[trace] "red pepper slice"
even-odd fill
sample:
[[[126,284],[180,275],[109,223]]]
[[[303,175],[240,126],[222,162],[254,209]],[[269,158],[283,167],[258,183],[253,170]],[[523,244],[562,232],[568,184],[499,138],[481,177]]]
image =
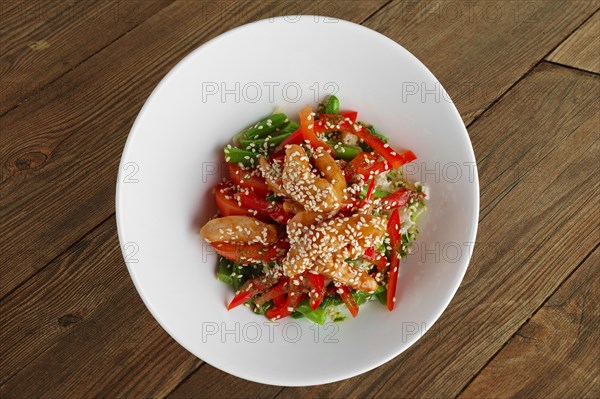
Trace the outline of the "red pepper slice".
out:
[[[211,244],[215,251],[225,258],[241,264],[248,264],[262,262],[267,262],[282,258],[285,254],[285,249],[288,243],[284,241],[279,241],[274,245],[266,246],[263,244],[258,243],[252,244],[234,244],[222,242],[212,242]]]
[[[300,126],[304,140],[309,142],[312,147],[316,149],[321,148],[333,154],[332,148],[327,144],[322,141],[316,136],[314,128],[315,121],[313,116],[311,107],[307,105],[299,112]]]
[[[281,306],[287,302],[287,293],[286,295],[280,296],[273,299],[274,306],[276,307],[276,308]]]
[[[336,131],[338,130],[343,131],[347,131],[351,130],[351,125],[356,122],[357,112],[353,111],[350,111],[339,114],[319,114],[319,119],[315,121],[314,127],[316,133],[324,133]]]
[[[235,185],[253,190],[258,196],[265,196],[269,194],[269,189],[264,179],[257,170],[246,170],[233,163],[228,163],[230,178]]]
[[[355,124],[351,124],[351,132],[355,134],[374,150],[378,154],[382,156],[389,164],[393,168],[397,168],[416,159],[416,155],[412,151],[408,150],[402,153],[398,153],[392,149],[389,145],[385,143],[371,133],[369,129],[361,125]]]
[[[362,257],[369,262],[377,266],[377,270],[380,272],[384,271],[387,266],[387,259],[381,254],[375,251],[375,248],[372,246],[366,249]]]
[[[323,300],[325,295],[324,276],[319,274],[309,272],[305,274],[309,275],[308,276],[310,290],[309,297],[309,303],[312,309],[315,310],[317,309]]]
[[[273,308],[268,309],[265,313],[266,317],[272,320],[280,319],[288,316],[294,312],[299,303],[302,298],[302,291],[303,285],[301,280],[302,276],[300,275],[295,275],[290,281],[288,285],[288,292],[287,296],[286,301],[277,306]]]
[[[344,119],[348,118],[351,122],[355,123],[357,119],[357,112],[355,111],[346,111],[340,114],[344,117]]]
[[[258,297],[255,301],[256,305],[261,305],[275,298],[284,296],[288,291],[288,278],[283,278],[279,283]]]
[[[336,292],[338,293],[353,317],[356,317],[359,311],[359,307],[353,297],[350,290],[347,286],[341,286],[336,288]]]
[[[245,303],[251,299],[259,293],[271,287],[275,282],[275,281],[271,279],[264,276],[260,276],[253,279],[249,280],[241,286],[235,296],[232,300],[227,307],[228,311],[240,305]]]
[[[302,129],[298,129],[295,131],[282,142],[281,142],[276,151],[284,150],[287,145],[294,144],[300,144],[303,140],[303,136]]]
[[[392,248],[391,253],[391,259],[389,272],[387,294],[387,307],[391,312],[394,308],[396,297],[396,290],[398,279],[400,260],[400,256],[399,252],[402,241],[401,236],[401,229],[400,218],[398,208],[397,208],[392,211],[387,226],[387,231],[390,238],[390,243]]]
[[[384,160],[379,160],[379,156],[373,152],[360,152],[353,160],[349,162],[344,170],[345,177],[348,182],[352,180],[355,176],[362,176],[363,180],[368,180],[380,173],[381,173],[390,169],[388,163]]]
[[[361,204],[361,208],[367,205],[372,199],[374,193],[375,185],[375,180],[373,177],[370,182],[367,191],[366,195]]]
[[[424,198],[424,193],[419,193],[413,190],[409,189],[401,188],[385,197],[381,199],[381,204],[384,209],[391,209],[396,208],[403,207],[409,202],[411,198],[415,198],[417,200]]]

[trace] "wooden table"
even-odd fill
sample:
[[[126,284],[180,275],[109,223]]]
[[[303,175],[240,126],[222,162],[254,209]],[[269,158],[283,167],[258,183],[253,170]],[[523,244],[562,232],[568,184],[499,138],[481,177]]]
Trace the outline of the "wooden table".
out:
[[[220,2],[156,0],[106,1],[2,0],[0,11],[0,157],[1,163],[0,398],[158,397],[181,398],[204,397],[304,397],[501,398],[600,398],[599,347],[599,215],[600,2],[596,0],[458,1],[301,1],[261,4],[247,0]],[[278,14],[326,14],[363,24],[397,41],[423,61],[446,87],[467,125],[477,158],[481,185],[481,206],[479,232],[473,258],[458,293],[432,330],[405,352],[381,368],[342,382],[309,388],[283,388],[247,382],[217,370],[185,351],[159,327],[139,298],[128,275],[117,240],[114,211],[115,182],[120,154],[133,121],[154,86],[181,58],[206,41],[238,25]]]

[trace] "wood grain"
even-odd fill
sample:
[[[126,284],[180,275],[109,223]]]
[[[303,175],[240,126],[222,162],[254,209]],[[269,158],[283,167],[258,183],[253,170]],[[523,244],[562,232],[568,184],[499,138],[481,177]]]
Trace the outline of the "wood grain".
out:
[[[185,381],[174,391],[167,397],[170,399],[186,399],[199,397],[214,398],[248,399],[255,398],[259,399],[264,398],[273,398],[281,391],[281,387],[256,383],[244,380],[233,376],[204,363],[189,379]]]
[[[116,234],[115,219],[111,217],[69,250],[0,303],[0,398],[19,398],[140,397],[163,396],[175,387],[191,370],[202,362],[183,349],[158,325],[147,310],[134,288],[123,261]]]
[[[600,6],[599,1],[579,0],[564,1],[556,0],[510,1],[482,1],[460,0],[456,1],[421,1],[395,2],[370,19],[366,25],[384,34],[402,45],[420,59],[434,74],[445,88],[460,112],[466,124],[470,122],[561,42]]]
[[[593,72],[600,73],[600,12],[596,12],[590,19],[575,32],[548,56],[547,60]]]
[[[0,116],[17,105],[42,94],[41,89],[54,80],[115,40],[169,4],[173,0],[151,0],[140,2],[121,0],[68,2],[51,0],[42,1],[13,1],[2,2],[0,12]]]
[[[599,154],[597,96],[600,85],[599,77],[543,63],[516,86],[492,108],[471,126],[470,131],[479,165],[483,209],[488,209],[488,214],[482,214],[474,254],[460,289],[435,326],[407,351],[389,363],[368,373],[339,383],[311,388],[285,388],[277,398],[312,397],[363,397],[444,398],[456,396],[469,381],[552,293],[598,243],[598,234],[579,234],[598,231],[598,206],[592,199],[599,188],[597,159]],[[205,373],[204,380],[210,377],[210,368],[204,366],[198,373]],[[524,113],[522,109],[547,110],[542,113]]]
[[[600,323],[600,269],[600,250],[596,249],[588,258],[544,304],[542,308],[526,323],[519,330],[460,396],[461,399],[486,397],[503,398],[521,397],[534,398],[600,398],[600,331],[597,327]]]
[[[178,2],[160,12],[46,88],[43,101],[37,98],[15,109],[0,119],[3,139],[0,143],[0,157],[2,168],[2,181],[0,185],[0,229],[12,232],[0,240],[3,273],[0,277],[0,298],[38,270],[114,212],[114,190],[119,158],[128,132],[144,101],[158,82],[183,56],[202,43],[236,25],[289,12],[289,3],[264,4],[258,8],[248,0],[219,4],[219,10],[207,9],[204,4],[193,1]],[[333,4],[340,17],[360,22],[385,2],[379,0],[359,3],[350,9],[348,1]],[[315,11],[314,4],[307,3],[300,11]],[[237,10],[239,16],[232,19],[229,13]],[[58,88],[67,88],[64,96]]]

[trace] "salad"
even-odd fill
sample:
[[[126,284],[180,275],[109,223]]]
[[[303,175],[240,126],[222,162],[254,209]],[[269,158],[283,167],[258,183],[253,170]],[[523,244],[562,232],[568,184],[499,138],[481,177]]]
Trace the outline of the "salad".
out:
[[[400,166],[417,159],[411,150],[397,151],[388,145],[388,139],[373,127],[357,120],[357,111],[340,112],[338,98],[330,96],[314,112],[308,104],[299,113],[299,125],[280,111],[268,116],[238,134],[223,150],[230,176],[217,185],[214,192],[218,214],[201,228],[200,234],[219,255],[217,278],[223,282],[232,285],[237,292],[227,307],[229,311],[243,304],[272,320],[288,317],[308,319],[323,325],[329,316],[334,322],[344,319],[341,304],[345,306],[353,317],[357,316],[360,305],[370,300],[377,300],[391,311],[394,307],[401,258],[407,255],[418,233],[416,221],[425,207],[426,194],[423,185],[406,180]]]

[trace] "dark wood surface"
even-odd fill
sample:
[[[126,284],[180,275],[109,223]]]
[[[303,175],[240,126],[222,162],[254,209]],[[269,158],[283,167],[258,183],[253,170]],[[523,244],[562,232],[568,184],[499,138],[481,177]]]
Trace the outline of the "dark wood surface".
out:
[[[0,254],[0,398],[158,397],[189,398],[199,397],[280,398],[311,397],[502,398],[507,397],[600,398],[598,244],[599,240],[600,26],[600,1],[386,1],[276,2],[128,1],[1,1],[0,6]],[[243,23],[288,13],[326,14],[363,24],[394,39],[422,60],[446,87],[467,125],[478,161],[481,190],[480,225],[473,258],[458,293],[435,326],[418,342],[391,362],[363,375],[334,384],[303,388],[283,388],[252,383],[223,373],[186,352],[161,329],[138,297],[121,258],[114,218],[114,190],[119,158],[132,122],[154,86],[186,54],[209,39]]]

